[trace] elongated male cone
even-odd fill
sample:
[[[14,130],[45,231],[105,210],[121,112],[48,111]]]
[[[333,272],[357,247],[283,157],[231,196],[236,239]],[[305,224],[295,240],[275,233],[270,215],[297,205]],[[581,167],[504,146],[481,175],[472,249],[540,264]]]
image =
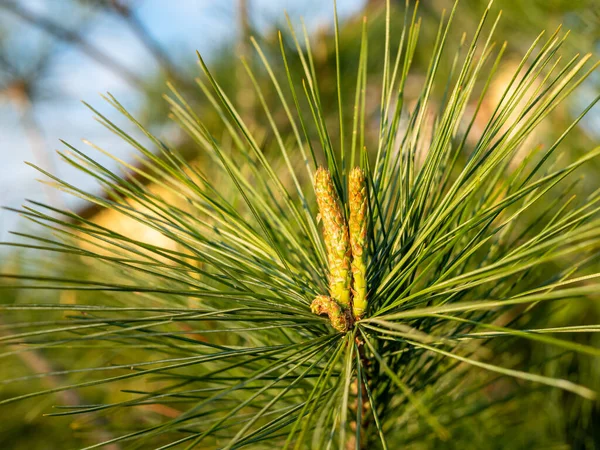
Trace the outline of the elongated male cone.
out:
[[[340,205],[338,196],[329,171],[323,168],[319,168],[316,173],[314,183],[316,196],[323,225],[323,234],[328,256],[329,270],[329,287],[331,296],[342,308],[348,308],[350,304],[351,267],[351,253],[348,228]]]
[[[367,234],[367,195],[364,170],[357,167],[352,170],[349,175],[349,208],[350,212],[349,225],[350,240],[352,252],[352,261],[351,265],[353,277],[353,313],[355,318],[358,319],[363,315],[367,306],[366,256]]]
[[[311,304],[311,310],[313,313],[318,315],[327,314],[334,329],[341,332],[346,332],[349,326],[349,321],[346,313],[341,306],[329,297],[324,295],[318,295]]]

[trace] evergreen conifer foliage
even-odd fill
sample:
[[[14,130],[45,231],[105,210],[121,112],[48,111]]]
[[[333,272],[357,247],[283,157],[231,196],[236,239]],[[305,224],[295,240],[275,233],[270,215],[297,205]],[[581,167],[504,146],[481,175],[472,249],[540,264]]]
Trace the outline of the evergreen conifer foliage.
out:
[[[192,164],[135,120],[112,95],[105,98],[152,143],[147,146],[90,106],[100,122],[137,150],[143,161],[139,167],[122,161],[123,173],[110,170],[70,144],[60,154],[64,161],[99,181],[107,195],[89,193],[44,172],[58,188],[146,225],[170,244],[148,242],[35,201],[19,211],[51,234],[19,234],[28,241],[17,245],[70,261],[45,273],[3,273],[3,288],[77,292],[77,303],[2,303],[2,319],[14,327],[1,338],[4,359],[29,350],[52,355],[84,348],[86,358],[71,360],[59,385],[0,400],[0,406],[74,389],[102,401],[58,406],[48,414],[101,417],[112,436],[87,448],[112,444],[124,448],[212,448],[355,449],[435,448],[475,441],[464,425],[493,440],[511,425],[504,421],[528,401],[542,406],[547,392],[566,392],[591,406],[597,397],[595,388],[541,362],[523,357],[523,348],[553,348],[558,354],[597,359],[600,349],[569,336],[599,332],[600,325],[549,326],[541,319],[551,305],[576,301],[594,302],[600,286],[594,266],[600,244],[600,190],[577,198],[576,170],[600,153],[600,146],[566,163],[558,158],[565,138],[596,102],[596,98],[550,147],[532,145],[538,125],[596,69],[589,56],[559,57],[567,33],[541,34],[521,61],[502,98],[481,130],[474,125],[492,79],[502,65],[505,46],[494,45],[493,32],[497,22],[487,9],[472,38],[448,43],[456,6],[440,24],[432,58],[415,101],[408,103],[406,90],[421,25],[416,5],[407,5],[404,23],[392,23],[387,5],[385,54],[370,55],[365,19],[352,96],[342,93],[339,57],[336,66],[338,105],[322,103],[309,39],[290,27],[289,43],[280,36],[279,64],[253,41],[271,87],[268,93],[247,64],[270,140],[266,143],[246,124],[201,57],[198,87],[223,122],[224,134],[215,136],[173,85],[167,98],[173,118],[197,146],[202,163]],[[369,58],[384,58],[380,80],[366,79]],[[449,77],[439,76],[440,61],[457,48]],[[266,95],[275,95],[282,106],[278,116],[267,106]],[[389,40],[391,27],[402,27],[399,43]],[[438,86],[446,86],[441,102],[433,99]],[[290,70],[292,57],[299,59],[300,72]],[[380,105],[373,111],[367,106],[376,94]],[[162,187],[160,196],[140,180]],[[335,18],[335,46],[339,45],[339,29]],[[23,378],[4,380],[4,384],[28,381]]]

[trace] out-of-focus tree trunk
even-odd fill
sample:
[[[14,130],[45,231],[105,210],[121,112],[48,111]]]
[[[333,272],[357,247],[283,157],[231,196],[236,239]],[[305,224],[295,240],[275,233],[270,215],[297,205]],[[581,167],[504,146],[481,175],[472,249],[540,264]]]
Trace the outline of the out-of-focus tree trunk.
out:
[[[365,7],[367,9],[384,8],[386,3],[386,0],[367,0]]]
[[[255,124],[254,119],[255,96],[252,84],[243,65],[239,64],[237,74],[237,102],[242,118],[247,125],[252,128]],[[238,0],[238,22],[240,33],[237,47],[237,51],[240,57],[246,60],[250,68],[253,68],[252,59],[252,50],[250,41],[251,33],[251,29],[249,13],[249,0]]]

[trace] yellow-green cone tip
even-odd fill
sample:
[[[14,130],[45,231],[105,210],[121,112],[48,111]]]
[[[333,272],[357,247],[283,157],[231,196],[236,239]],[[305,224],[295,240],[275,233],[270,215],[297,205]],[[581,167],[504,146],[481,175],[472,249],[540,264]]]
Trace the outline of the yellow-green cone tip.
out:
[[[365,312],[367,305],[366,257],[367,233],[367,191],[364,171],[357,167],[352,170],[349,175],[349,208],[350,212],[349,221],[349,230],[352,253],[352,261],[351,266],[353,277],[353,315],[358,320]]]
[[[345,312],[338,303],[337,303],[329,297],[324,295],[318,295],[313,301],[310,307],[312,312],[318,315],[327,314],[333,328],[341,332],[345,332],[349,327],[349,322]]]
[[[351,270],[351,253],[348,228],[340,205],[338,196],[329,171],[320,167],[315,173],[314,186],[321,220],[323,224],[323,234],[328,256],[329,272],[329,283],[330,295],[342,308],[349,308],[350,304]]]

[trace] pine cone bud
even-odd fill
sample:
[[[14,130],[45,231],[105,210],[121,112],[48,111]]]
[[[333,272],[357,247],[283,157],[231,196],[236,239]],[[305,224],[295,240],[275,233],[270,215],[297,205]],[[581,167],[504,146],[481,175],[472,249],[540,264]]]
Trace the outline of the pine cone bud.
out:
[[[351,253],[348,229],[331,176],[328,170],[319,167],[315,175],[314,185],[321,218],[323,222],[323,234],[328,255],[329,271],[329,285],[331,297],[343,308],[349,308],[350,302],[351,268]]]
[[[318,315],[327,314],[334,329],[341,332],[345,332],[349,327],[349,321],[345,311],[341,308],[339,304],[334,301],[329,297],[324,295],[318,295],[313,301],[310,306],[313,313]]]
[[[353,313],[355,318],[358,319],[363,315],[367,306],[366,254],[367,236],[367,191],[364,171],[357,167],[352,170],[349,175],[349,208],[350,212],[349,225],[350,240],[352,252],[352,261],[351,265],[353,277]]]

